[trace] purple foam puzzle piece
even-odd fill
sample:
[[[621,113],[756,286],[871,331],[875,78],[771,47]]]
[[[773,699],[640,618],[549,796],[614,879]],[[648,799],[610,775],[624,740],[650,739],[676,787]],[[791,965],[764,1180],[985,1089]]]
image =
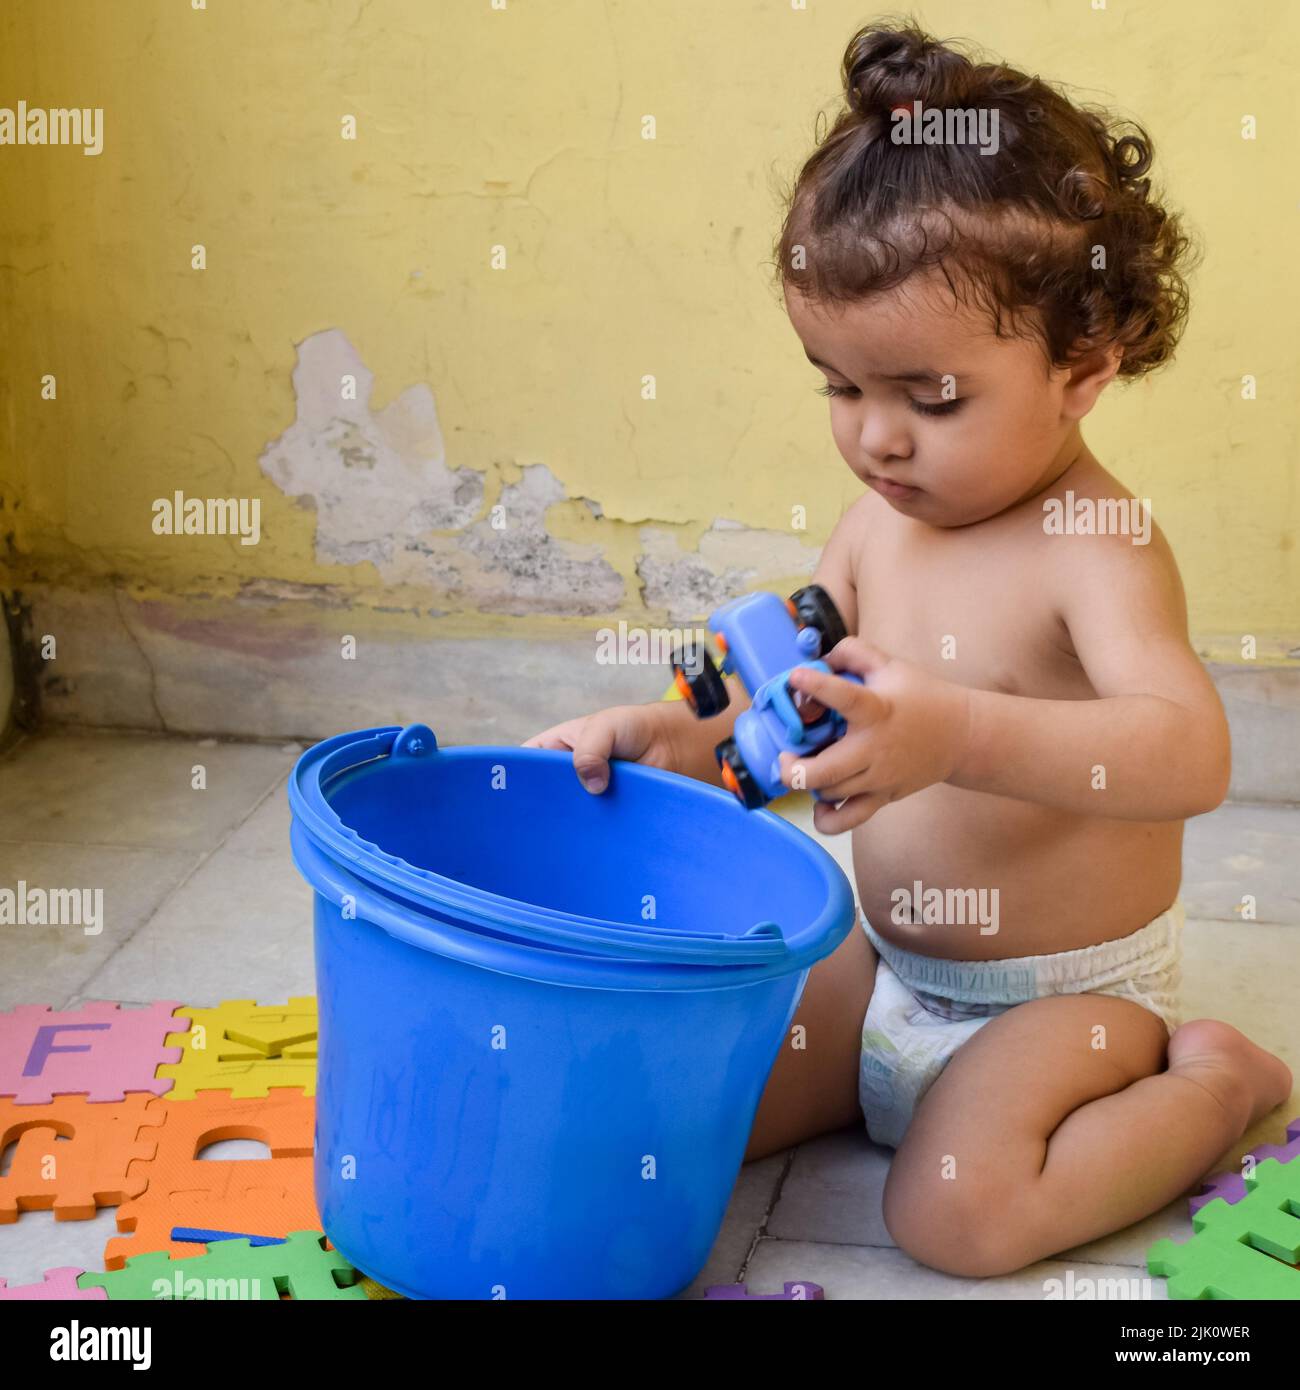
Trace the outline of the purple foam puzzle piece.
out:
[[[774,1294],[754,1294],[749,1292],[746,1284],[734,1284],[708,1287],[705,1291],[705,1299],[746,1300],[786,1300],[791,1301],[824,1300],[824,1291],[822,1287],[808,1281],[787,1281],[784,1285],[784,1292]]]
[[[1300,1155],[1300,1117],[1290,1123],[1287,1128],[1287,1143],[1283,1145],[1261,1145],[1253,1152],[1258,1163],[1268,1158],[1274,1158],[1285,1164]]]
[[[0,1301],[34,1301],[107,1300],[107,1291],[100,1286],[83,1290],[79,1288],[76,1281],[85,1271],[78,1267],[58,1267],[45,1271],[42,1283],[9,1287],[5,1279],[0,1277]]]
[[[140,1009],[121,1009],[116,1003],[94,1002],[72,1011],[57,1012],[43,1005],[24,1005],[0,1014],[0,1097],[11,1097],[16,1104],[48,1104],[58,1095],[86,1095],[90,1102],[122,1102],[127,1092],[148,1092],[161,1096],[174,1087],[174,1079],[154,1076],[158,1065],[180,1062],[182,1048],[163,1046],[167,1034],[188,1031],[190,1019],[175,1016],[177,1001],[159,1001]]]
[[[1231,1206],[1244,1198],[1247,1192],[1241,1172],[1237,1171],[1218,1174],[1207,1180],[1200,1193],[1189,1200],[1189,1212],[1193,1216],[1212,1199],[1221,1198]],[[1262,1145],[1242,1157],[1251,1157],[1257,1164],[1268,1158],[1274,1158],[1283,1164],[1300,1157],[1300,1117],[1290,1122],[1287,1128],[1287,1143],[1283,1145]]]

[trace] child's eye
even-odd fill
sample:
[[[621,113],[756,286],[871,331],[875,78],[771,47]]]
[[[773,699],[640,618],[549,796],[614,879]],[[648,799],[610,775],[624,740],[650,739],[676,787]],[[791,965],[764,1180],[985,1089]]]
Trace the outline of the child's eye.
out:
[[[944,416],[953,414],[963,405],[964,397],[941,402],[927,402],[909,398],[909,406],[916,413],[928,416]],[[840,387],[829,382],[816,388],[819,394],[830,397],[855,397],[860,393],[856,387]]]
[[[955,398],[944,402],[926,402],[913,399],[909,401],[911,407],[916,413],[929,416],[942,416],[952,414],[962,406],[965,398]]]

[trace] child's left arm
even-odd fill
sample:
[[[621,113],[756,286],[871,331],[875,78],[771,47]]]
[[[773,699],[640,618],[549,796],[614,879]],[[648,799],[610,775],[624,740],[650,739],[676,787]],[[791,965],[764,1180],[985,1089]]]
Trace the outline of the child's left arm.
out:
[[[791,776],[799,760],[783,754],[785,777],[843,806],[821,805],[814,814],[818,829],[832,834],[862,823],[884,804],[938,782],[1023,800],[1076,813],[1146,821],[1178,820],[1214,809],[1227,793],[1231,741],[1217,691],[1188,643],[1184,595],[1172,554],[1154,527],[1150,547],[1137,547],[1120,537],[1079,538],[1066,573],[1059,605],[1064,631],[1098,698],[1056,701],[962,687],[850,637],[826,658],[833,667],[864,676],[866,688],[804,669],[791,682],[844,714],[850,725],[843,739],[804,762],[797,781]]]

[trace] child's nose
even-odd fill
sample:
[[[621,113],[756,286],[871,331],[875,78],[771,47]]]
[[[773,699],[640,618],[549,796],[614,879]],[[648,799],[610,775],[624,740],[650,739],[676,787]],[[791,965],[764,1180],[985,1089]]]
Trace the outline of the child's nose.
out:
[[[859,446],[864,463],[868,469],[910,458],[912,451],[910,436],[906,428],[888,412],[866,414],[859,435]]]

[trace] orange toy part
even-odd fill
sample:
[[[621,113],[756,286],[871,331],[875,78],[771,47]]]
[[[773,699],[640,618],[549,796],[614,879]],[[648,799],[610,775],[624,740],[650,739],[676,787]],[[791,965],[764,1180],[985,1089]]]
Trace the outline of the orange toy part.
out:
[[[142,1176],[148,1183],[141,1194],[118,1208],[117,1225],[122,1234],[107,1241],[105,1269],[120,1269],[131,1256],[160,1250],[180,1258],[205,1254],[206,1245],[172,1240],[169,1232],[176,1226],[236,1231],[250,1234],[285,1237],[297,1230],[322,1229],[313,1194],[313,1159],[314,1099],[297,1090],[276,1087],[267,1098],[238,1099],[220,1092],[204,1092],[193,1100],[164,1104],[167,1113],[154,1158],[130,1165],[130,1176]],[[252,1139],[266,1143],[272,1157],[251,1159],[205,1159],[199,1156],[206,1146],[226,1139]]]
[[[733,769],[729,763],[724,762],[721,766],[721,781],[725,787],[738,796],[743,796],[743,793]]]
[[[675,685],[681,696],[684,699],[694,706],[695,702],[695,697],[683,672],[679,669],[675,674]]]
[[[23,1210],[53,1210],[57,1221],[94,1219],[98,1207],[115,1206],[142,1192],[147,1184],[140,1165],[155,1156],[157,1136],[167,1116],[163,1101],[149,1093],[135,1092],[112,1104],[91,1102],[86,1095],[59,1096],[49,1103],[16,1105],[11,1099],[0,1099],[0,1155],[16,1140],[9,1172],[0,1177],[0,1225],[16,1222]]]

